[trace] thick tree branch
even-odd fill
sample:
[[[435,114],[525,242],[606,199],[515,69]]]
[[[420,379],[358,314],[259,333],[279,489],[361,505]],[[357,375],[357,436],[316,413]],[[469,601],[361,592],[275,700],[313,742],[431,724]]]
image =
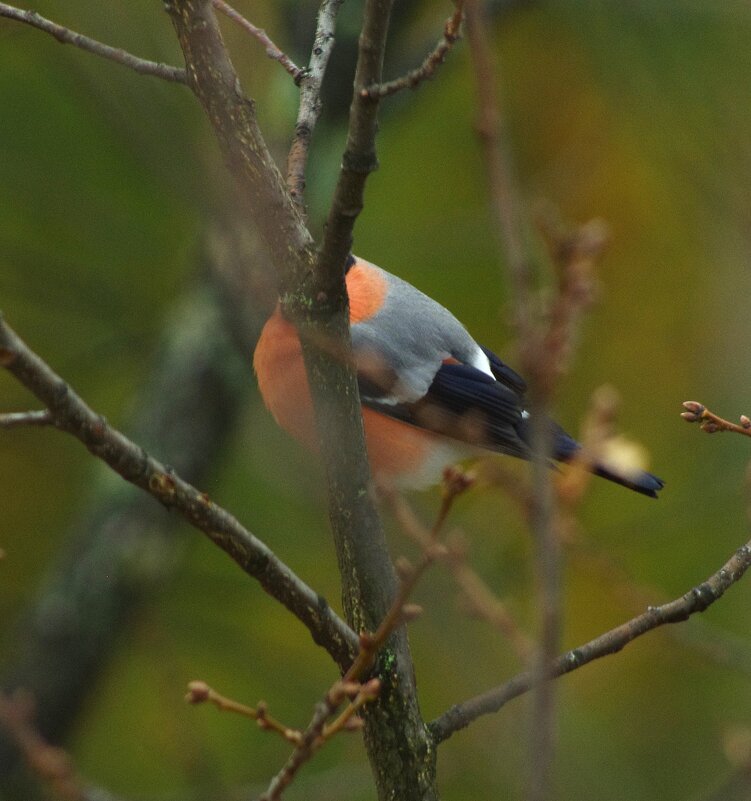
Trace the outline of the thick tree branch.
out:
[[[548,676],[555,678],[574,671],[595,660],[618,652],[634,640],[646,633],[663,625],[682,622],[692,615],[704,611],[721,597],[734,584],[740,580],[751,564],[751,540],[735,552],[727,562],[704,582],[690,590],[680,598],[656,607],[649,607],[646,612],[580,646],[558,657],[550,666]],[[502,685],[452,707],[429,725],[437,744],[443,741],[481,716],[497,712],[509,701],[529,691],[535,684],[535,672],[525,671]]]
[[[348,140],[320,258],[315,260],[311,239],[297,204],[293,201],[266,148],[251,103],[244,98],[218,28],[209,0],[166,0],[185,57],[190,83],[213,125],[223,154],[237,177],[281,278],[282,310],[298,327],[316,414],[317,427],[328,478],[330,516],[339,561],[347,619],[355,629],[374,629],[387,611],[396,586],[376,508],[367,490],[369,479],[357,386],[350,361],[349,317],[343,265],[350,250],[353,223],[361,208],[365,178],[376,167],[375,144],[377,101],[360,97],[360,88],[379,82],[392,0],[370,0],[366,2]],[[381,799],[398,797],[403,801],[435,798],[433,748],[417,706],[413,672],[404,630],[396,633],[375,668],[384,687],[377,701],[366,710],[365,738]]]
[[[127,67],[141,74],[155,76],[171,82],[186,84],[186,70],[142,59],[122,49],[112,47],[46,19],[34,11],[21,9],[0,2],[0,16],[22,22],[50,34],[61,43],[71,45]]]
[[[16,335],[4,321],[0,320],[0,363],[47,406],[54,418],[56,427],[75,436],[94,454],[128,481],[148,492],[168,508],[173,508],[191,524],[202,531],[229,555],[273,597],[280,602],[308,627],[315,641],[327,650],[340,666],[347,666],[357,648],[357,636],[330,608],[322,597],[309,587],[263,543],[255,537],[231,515],[111,426],[97,414]]]
[[[187,66],[188,84],[201,104],[213,128],[223,155],[238,184],[284,286],[304,293],[314,267],[313,242],[297,207],[290,198],[284,179],[277,168],[259,128],[253,101],[244,96],[240,81],[225,46],[210,0],[166,0],[165,7],[171,17]]]
[[[380,82],[392,0],[366,0],[347,141],[322,244],[317,273],[319,305],[300,327],[316,410],[316,418],[329,480],[330,512],[340,570],[344,578],[344,602],[347,619],[355,629],[374,630],[389,611],[396,589],[396,580],[373,501],[362,489],[368,478],[367,464],[358,456],[365,451],[356,382],[347,358],[350,352],[348,306],[344,281],[344,265],[352,244],[352,227],[362,207],[366,178],[377,166],[375,143],[378,101],[362,94],[362,88]],[[374,668],[383,685],[378,699],[364,709],[366,743],[380,799],[436,799],[434,749],[419,711],[411,659],[404,627],[395,632]],[[339,360],[314,345],[321,334],[346,358]]]

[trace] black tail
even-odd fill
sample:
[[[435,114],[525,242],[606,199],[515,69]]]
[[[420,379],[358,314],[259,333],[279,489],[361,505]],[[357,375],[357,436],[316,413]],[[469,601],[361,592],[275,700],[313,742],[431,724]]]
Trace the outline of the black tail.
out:
[[[651,473],[640,470],[624,470],[618,471],[612,467],[599,464],[593,466],[592,470],[594,474],[639,493],[650,497],[657,498],[657,493],[664,487],[664,481]],[[556,423],[552,423],[554,440],[554,459],[563,462],[571,461],[581,446]],[[516,427],[523,441],[529,443],[529,434],[528,421],[524,420],[523,426]]]
[[[593,470],[594,474],[647,496],[657,498],[657,493],[663,488],[664,484],[663,480],[648,472],[644,471],[635,471],[627,475],[619,474],[604,466],[596,466]]]

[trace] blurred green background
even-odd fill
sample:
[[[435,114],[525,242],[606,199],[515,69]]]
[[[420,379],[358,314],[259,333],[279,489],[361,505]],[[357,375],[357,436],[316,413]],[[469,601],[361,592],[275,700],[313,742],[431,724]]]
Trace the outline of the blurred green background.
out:
[[[572,648],[655,603],[677,596],[713,573],[747,537],[746,442],[738,437],[705,437],[679,419],[680,403],[693,398],[732,418],[751,411],[748,359],[751,237],[751,6],[739,0],[553,0],[496,6],[499,76],[512,149],[528,211],[548,200],[574,223],[602,216],[613,238],[601,270],[602,298],[583,328],[578,356],[559,394],[556,417],[575,432],[594,388],[608,382],[622,393],[621,427],[650,448],[653,469],[668,482],[658,503],[597,481],[583,504],[581,537],[566,558],[564,644]],[[207,228],[228,202],[230,184],[201,111],[185,88],[136,75],[18,24],[0,19],[0,306],[12,326],[96,409],[117,425],[129,419],[177,300],[196,280]],[[301,727],[335,672],[301,627],[199,533],[181,528],[173,573],[141,604],[108,653],[66,743],[83,776],[131,799],[236,798],[260,789],[289,753],[286,746],[237,718],[182,703],[184,684],[197,677],[248,704],[264,698],[277,718]],[[751,681],[750,587],[742,582],[701,618],[655,634],[560,681],[556,798],[702,800],[751,764]],[[493,236],[480,151],[473,129],[473,91],[465,44],[459,45],[435,80],[382,104],[379,171],[368,181],[365,209],[356,226],[356,252],[409,280],[452,309],[482,342],[514,361],[507,283]],[[236,427],[203,486],[338,608],[339,584],[326,522],[325,493],[316,462],[278,431],[259,401],[249,365],[235,379],[249,393]],[[0,659],[10,660],[18,634],[13,627],[94,495],[107,485],[106,470],[71,439],[42,429],[0,433],[0,620],[8,630]],[[520,668],[508,643],[460,611],[451,581],[438,569],[421,584],[416,598],[427,612],[410,630],[424,714],[432,719],[449,705],[510,677]],[[527,702],[522,699],[458,734],[440,748],[439,781],[446,799],[522,798],[527,767]],[[534,620],[529,540],[514,504],[497,492],[477,490],[460,499],[453,520],[471,539],[471,561],[526,627]],[[168,17],[151,1],[112,4],[40,0],[34,8],[58,22],[148,58],[180,63]],[[349,60],[361,11],[354,3],[344,5],[326,115],[317,132],[309,177],[310,224],[319,232],[343,146]],[[253,42],[226,26],[228,42],[268,137],[284,152],[296,111],[296,93],[287,75]],[[340,737],[322,751],[289,791],[289,799],[373,799],[374,795],[359,738]],[[386,68],[392,76],[418,63],[437,37],[450,5],[413,2],[399,6]],[[315,4],[239,2],[235,4],[303,64]],[[15,382],[1,374],[2,411],[36,406]],[[427,518],[438,506],[435,490],[415,500]],[[411,553],[411,547],[391,524],[392,553]],[[748,783],[732,797],[751,798]]]

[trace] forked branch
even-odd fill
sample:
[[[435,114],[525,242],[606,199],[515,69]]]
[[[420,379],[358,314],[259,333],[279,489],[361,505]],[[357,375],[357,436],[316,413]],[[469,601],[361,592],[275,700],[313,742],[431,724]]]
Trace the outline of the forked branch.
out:
[[[445,61],[454,44],[461,38],[460,31],[464,8],[464,0],[456,0],[456,8],[454,12],[445,22],[443,34],[434,48],[426,57],[421,65],[398,78],[387,82],[366,87],[361,90],[362,97],[383,98],[407,88],[414,89],[424,81],[432,78],[438,69]]]

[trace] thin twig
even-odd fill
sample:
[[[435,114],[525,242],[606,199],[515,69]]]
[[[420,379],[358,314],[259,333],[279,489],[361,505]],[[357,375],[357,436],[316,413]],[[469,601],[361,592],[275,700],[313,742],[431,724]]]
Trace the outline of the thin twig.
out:
[[[737,550],[727,562],[704,582],[696,586],[679,598],[659,606],[650,607],[643,613],[586,643],[561,655],[551,663],[548,672],[549,678],[555,678],[574,671],[595,660],[618,652],[634,640],[646,633],[663,625],[682,622],[692,615],[704,611],[724,594],[728,588],[740,580],[751,564],[751,540]],[[438,744],[479,717],[496,712],[509,701],[526,693],[535,685],[536,675],[534,671],[525,671],[502,685],[452,707],[428,725]]]
[[[21,691],[17,691],[11,695],[0,693],[0,725],[14,741],[30,771],[45,785],[54,797],[63,801],[116,801],[115,796],[105,790],[87,785],[78,774],[70,755],[60,747],[51,744],[42,736],[34,721],[35,705],[30,695]]]
[[[35,410],[24,412],[12,412],[0,414],[0,429],[10,429],[19,427],[34,426],[44,427],[45,426],[54,425],[54,420],[49,410]]]
[[[224,0],[212,0],[213,7],[226,16],[259,41],[264,47],[268,57],[279,62],[292,77],[297,82],[304,71],[296,66],[288,56],[271,40],[266,31],[254,25]]]
[[[470,566],[467,560],[467,547],[458,533],[454,533],[446,545],[437,542],[436,525],[431,530],[424,526],[404,497],[395,493],[385,493],[384,497],[406,536],[418,545],[423,553],[446,564],[459,591],[468,612],[487,622],[506,637],[522,663],[527,664],[532,651],[532,643],[522,631],[505,605]],[[476,481],[473,474],[464,474],[464,481]],[[438,519],[446,518],[442,511]]]
[[[381,688],[380,679],[374,678],[363,684],[348,682],[341,680],[336,682],[316,707],[311,721],[305,731],[301,733],[299,742],[282,769],[275,775],[265,793],[260,797],[259,801],[278,801],[284,791],[294,779],[300,769],[320,748],[330,738],[343,731],[357,731],[363,726],[355,716],[364,705],[375,700]],[[338,718],[328,725],[327,722],[348,695],[353,695],[351,702]]]
[[[286,741],[296,746],[301,742],[301,731],[286,726],[267,713],[266,704],[260,701],[256,707],[251,707],[224,696],[216,691],[203,681],[193,681],[189,683],[185,699],[189,704],[211,703],[222,711],[228,711],[256,721],[261,729],[271,731],[277,734]]]
[[[302,736],[300,742],[282,768],[273,778],[264,794],[260,797],[259,801],[278,801],[286,787],[292,782],[300,768],[311,758],[316,749],[316,744],[320,739],[326,721],[334,713],[335,709],[327,694],[325,699],[317,705],[312,719]]]
[[[470,487],[471,483],[462,471],[450,468],[444,474],[442,503],[432,528],[425,531],[421,544],[423,557],[415,567],[403,559],[397,561],[397,569],[400,579],[398,589],[390,607],[375,632],[360,634],[358,654],[340,681],[335,682],[317,706],[312,719],[291,756],[274,778],[260,801],[277,801],[283,791],[292,781],[300,768],[309,760],[324,741],[350,723],[360,708],[377,697],[381,686],[380,680],[376,678],[360,685],[360,680],[371,670],[379,653],[395,630],[402,624],[418,616],[422,609],[406,603],[423,574],[445,550],[439,538],[455,499]],[[327,721],[341,704],[348,692],[352,694],[353,688],[357,691],[354,699],[336,720],[327,725]]]
[[[347,667],[357,647],[357,636],[331,609],[322,597],[306,584],[265,545],[245,528],[230,514],[114,428],[98,415],[38,356],[0,319],[0,363],[49,408],[56,427],[71,434],[82,442],[92,454],[101,459],[124,478],[147,492],[169,508],[173,508],[192,525],[202,531],[240,565],[247,574],[255,578],[270,595],[279,601],[308,628],[316,642],[327,650],[340,666]]]
[[[701,422],[701,430],[707,433],[715,433],[728,431],[746,436],[751,436],[751,418],[744,414],[740,416],[739,424],[733,423],[713,413],[700,403],[692,401],[682,403],[685,411],[681,413],[681,417],[688,422]]]
[[[21,9],[0,2],[0,16],[22,22],[50,34],[61,43],[69,44],[127,67],[141,74],[149,75],[169,81],[183,84],[187,84],[186,73],[184,69],[142,59],[122,49],[112,47],[46,19],[34,11]]]
[[[536,688],[531,707],[530,746],[529,801],[539,801],[548,794],[553,761],[555,718],[555,686],[548,679],[548,666],[559,648],[561,624],[561,545],[556,533],[557,514],[549,467],[553,436],[552,428],[548,422],[549,383],[544,375],[545,360],[542,343],[544,335],[534,313],[531,270],[524,246],[521,203],[503,129],[503,119],[499,102],[493,51],[487,32],[489,28],[482,0],[466,0],[466,25],[476,89],[478,113],[477,130],[482,146],[489,184],[491,208],[498,225],[494,226],[500,239],[499,244],[506,257],[513,295],[514,320],[521,345],[520,362],[530,378],[531,454],[533,492],[530,497],[529,518],[535,549],[536,584],[539,614],[538,648],[533,670]]]
[[[344,682],[358,680],[369,671],[374,663],[376,656],[391,634],[404,621],[405,605],[423,574],[446,551],[439,539],[449,513],[457,497],[468,489],[473,481],[463,471],[448,467],[444,474],[442,501],[436,520],[423,544],[421,560],[413,566],[406,560],[399,560],[396,565],[400,580],[397,592],[389,609],[373,634],[361,634],[359,653],[343,677]]]
[[[504,138],[504,123],[498,101],[495,66],[491,47],[487,37],[488,24],[484,15],[481,0],[465,0],[467,38],[472,62],[477,98],[477,132],[481,143],[491,199],[491,209],[498,224],[494,228],[497,234],[499,246],[505,255],[514,294],[514,312],[520,340],[525,341],[530,329],[532,307],[530,301],[531,278],[529,262],[525,254],[520,211],[521,206],[515,178]]]
[[[287,185],[293,200],[302,207],[305,187],[305,175],[310,143],[322,109],[321,88],[330,55],[333,49],[336,17],[343,0],[323,0],[318,15],[315,35],[308,67],[298,78],[301,90],[299,107],[294,136],[287,160]]]
[[[434,48],[428,55],[420,66],[398,78],[387,82],[366,87],[361,90],[362,96],[371,98],[382,98],[392,95],[405,88],[415,88],[424,81],[432,78],[438,69],[445,61],[454,44],[461,38],[460,29],[463,16],[464,0],[456,0],[456,8],[454,12],[445,22],[443,34]]]

